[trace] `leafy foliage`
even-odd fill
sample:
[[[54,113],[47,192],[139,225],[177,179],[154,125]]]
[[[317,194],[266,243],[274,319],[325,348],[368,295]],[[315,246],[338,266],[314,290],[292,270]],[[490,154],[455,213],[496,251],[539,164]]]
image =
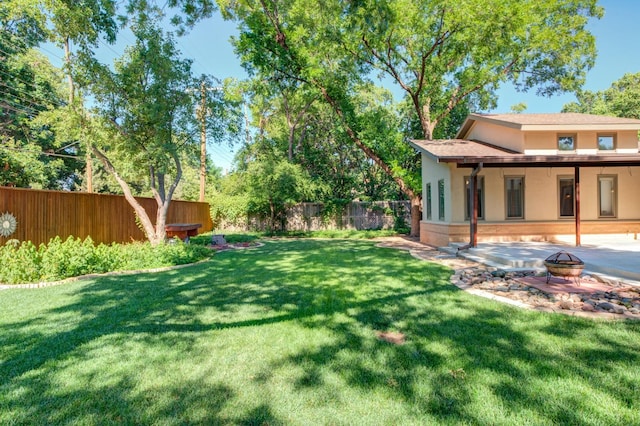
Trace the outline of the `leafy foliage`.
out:
[[[66,152],[61,143],[47,127],[34,120],[51,110],[60,106],[63,98],[62,81],[62,74],[60,70],[52,66],[46,57],[31,47],[44,37],[43,31],[31,13],[36,12],[22,9],[16,5],[11,9],[7,9],[4,2],[0,7],[0,90],[0,184],[7,186],[26,187],[37,187],[49,189],[72,188],[76,182],[76,170],[79,166],[72,153]]]
[[[184,244],[178,239],[172,244],[153,246],[149,243],[115,244],[108,245],[100,244],[96,246],[89,236],[86,240],[70,237],[63,241],[59,236],[50,240],[48,244],[37,247],[29,241],[20,243],[14,240],[0,248],[0,282],[12,284],[46,281],[53,281],[86,274],[125,270],[147,269],[195,262],[210,255],[211,251],[202,245]]]
[[[303,201],[313,192],[313,185],[308,176],[300,166],[292,164],[285,160],[281,160],[265,157],[251,163],[245,173],[247,194],[249,201],[249,212],[269,218],[271,230],[284,230],[286,225],[286,207],[299,201]]]
[[[335,0],[294,0],[286,2],[265,1],[259,2],[219,2],[221,9],[240,23],[240,35],[235,44],[245,67],[258,79],[286,87],[296,87],[318,95],[333,111],[348,138],[392,179],[412,203],[412,234],[417,235],[419,225],[420,187],[416,183],[415,162],[408,162],[396,153],[392,155],[365,131],[373,124],[367,117],[368,110],[360,107],[362,97],[359,90],[371,82],[380,87],[388,77],[403,90],[419,124],[424,139],[433,139],[436,126],[441,123],[447,128],[457,121],[448,119],[459,106],[490,107],[495,104],[497,87],[510,80],[523,90],[535,87],[543,94],[574,90],[582,83],[587,69],[594,64],[595,48],[593,36],[585,29],[588,19],[603,15],[595,0],[563,2],[552,0],[529,2],[517,0],[481,0],[375,1],[342,2]],[[371,77],[379,72],[377,81]]]
[[[599,115],[608,115],[620,117],[640,119],[640,73],[631,74],[627,73],[620,79],[612,83],[611,87],[603,91],[591,92],[593,91],[581,91],[577,93],[577,102],[567,103],[563,108],[563,112],[572,112],[587,113]]]
[[[182,175],[181,154],[185,153],[185,146],[194,141],[189,137],[190,131],[196,124],[193,114],[193,99],[188,90],[194,83],[191,73],[191,62],[181,58],[171,34],[165,34],[159,26],[157,17],[142,13],[132,27],[136,40],[135,44],[127,49],[124,56],[116,60],[114,72],[108,66],[97,66],[93,71],[92,91],[98,102],[101,122],[110,129],[110,137],[101,141],[104,145],[91,147],[105,167],[120,185],[125,196],[140,218],[147,237],[154,245],[164,242],[166,216],[170,202]],[[133,196],[129,183],[119,171],[123,167],[140,178],[146,173],[148,186],[157,204],[159,213],[154,226],[146,212]],[[116,164],[117,156],[126,161]]]

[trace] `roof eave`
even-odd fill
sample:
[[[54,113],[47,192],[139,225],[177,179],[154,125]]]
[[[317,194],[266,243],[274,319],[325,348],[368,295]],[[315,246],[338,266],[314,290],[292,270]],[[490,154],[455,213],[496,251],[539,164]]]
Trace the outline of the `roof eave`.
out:
[[[524,156],[502,157],[462,157],[458,156],[444,157],[439,158],[439,162],[454,163],[459,167],[472,167],[477,164],[482,163],[484,168],[491,167],[576,167],[621,167],[640,166],[640,155],[633,156],[600,157],[590,156],[581,157],[555,156]]]

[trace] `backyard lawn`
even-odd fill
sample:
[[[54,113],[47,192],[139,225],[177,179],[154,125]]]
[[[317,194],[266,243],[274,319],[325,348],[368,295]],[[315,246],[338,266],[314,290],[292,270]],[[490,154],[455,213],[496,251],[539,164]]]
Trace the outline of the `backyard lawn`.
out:
[[[263,247],[217,253],[211,260],[183,269],[160,273],[104,277],[39,289],[0,290],[0,424],[325,424],[536,424],[630,425],[640,423],[640,322],[606,322],[522,310],[466,294],[449,284],[450,269],[414,259],[406,252],[375,247],[370,240],[269,240]],[[404,333],[405,344],[393,344],[377,338],[377,332]]]

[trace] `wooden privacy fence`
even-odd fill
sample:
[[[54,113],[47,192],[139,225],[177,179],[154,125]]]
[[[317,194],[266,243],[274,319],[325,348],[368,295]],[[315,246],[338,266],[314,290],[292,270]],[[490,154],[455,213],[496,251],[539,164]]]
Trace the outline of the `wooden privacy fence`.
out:
[[[55,236],[65,239],[69,236],[79,237],[83,239],[89,236],[97,243],[128,242],[135,240],[146,240],[145,236],[136,223],[134,210],[123,196],[116,195],[38,190],[0,187],[0,214],[9,213],[15,217],[17,224],[16,231],[6,237],[0,235],[0,243],[4,244],[8,239],[16,239],[20,241],[31,241],[35,244],[45,243]],[[208,203],[180,201],[172,201],[167,216],[167,223],[199,223],[203,225],[199,232],[211,231],[212,227]],[[137,198],[147,212],[154,223],[158,205],[153,198]]]
[[[399,217],[408,227],[411,222],[409,201],[379,201],[375,202],[351,202],[345,206],[341,214],[336,215],[325,212],[325,206],[321,203],[300,203],[287,209],[286,231],[308,231],[334,229],[353,229],[357,230],[380,229],[393,229]],[[246,229],[251,230],[265,230],[269,224],[266,219],[250,216]],[[220,226],[225,228],[225,223]],[[232,226],[228,228],[239,228]]]

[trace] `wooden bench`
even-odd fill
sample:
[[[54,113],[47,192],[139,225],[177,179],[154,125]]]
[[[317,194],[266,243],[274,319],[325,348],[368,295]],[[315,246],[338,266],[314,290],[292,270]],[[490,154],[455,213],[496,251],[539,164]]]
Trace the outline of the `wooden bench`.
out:
[[[202,227],[202,224],[182,223],[175,223],[171,224],[166,224],[165,229],[167,238],[177,237],[182,240],[188,243],[191,236],[196,236],[198,233],[198,228]]]

